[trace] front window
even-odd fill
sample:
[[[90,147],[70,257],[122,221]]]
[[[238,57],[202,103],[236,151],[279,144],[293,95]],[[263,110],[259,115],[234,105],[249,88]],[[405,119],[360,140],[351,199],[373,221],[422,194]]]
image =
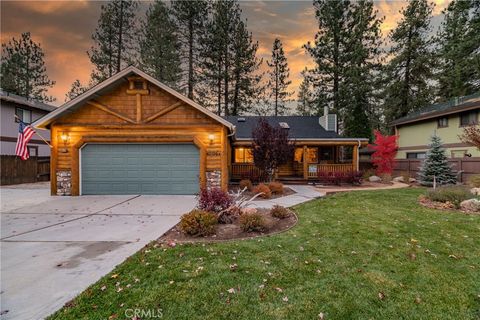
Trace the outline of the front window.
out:
[[[32,121],[32,114],[31,110],[28,110],[20,108],[16,108],[15,113],[17,117],[15,118],[15,122],[17,122],[21,121],[27,124],[30,124]]]
[[[411,153],[407,153],[407,159],[425,159],[426,155],[426,153],[424,152],[413,152]]]
[[[438,128],[444,128],[448,127],[448,118],[446,117],[441,117],[443,118],[439,118],[437,121]]]
[[[477,111],[471,111],[469,112],[465,112],[460,114],[460,126],[464,126],[475,125],[478,123],[477,115]]]
[[[239,148],[235,148],[234,156],[235,160],[235,163],[252,163],[254,162],[253,159],[252,149],[250,148],[245,148],[241,147]]]

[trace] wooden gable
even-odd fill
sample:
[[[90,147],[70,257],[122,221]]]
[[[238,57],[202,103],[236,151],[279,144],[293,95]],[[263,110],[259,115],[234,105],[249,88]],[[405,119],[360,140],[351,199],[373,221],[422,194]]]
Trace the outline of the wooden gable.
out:
[[[139,77],[131,77],[128,82],[124,82],[108,92],[99,96],[95,96],[85,103],[66,115],[56,120],[56,124],[99,125],[105,124],[152,125],[166,125],[170,124],[181,125],[190,125],[213,124],[218,123],[204,113],[187,104],[171,94]],[[144,86],[140,88],[138,82],[143,82]]]

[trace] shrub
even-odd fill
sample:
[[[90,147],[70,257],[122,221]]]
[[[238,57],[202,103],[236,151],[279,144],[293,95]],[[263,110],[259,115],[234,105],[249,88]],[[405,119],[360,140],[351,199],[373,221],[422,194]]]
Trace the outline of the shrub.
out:
[[[364,171],[362,177],[363,179],[367,179],[372,176],[376,175],[375,170],[373,169],[368,169]]]
[[[257,213],[245,213],[240,216],[239,220],[241,229],[246,232],[256,232],[254,231],[260,232],[266,230],[266,225],[264,219],[261,214]]]
[[[201,210],[217,213],[228,208],[233,205],[234,201],[233,197],[226,192],[218,188],[207,189],[205,188],[200,191],[198,198],[198,203],[197,208]]]
[[[284,193],[284,186],[282,183],[278,182],[270,182],[268,185],[269,188],[273,194],[277,194],[280,195]]]
[[[239,182],[240,189],[243,190],[246,186],[247,190],[251,191],[253,189],[253,185],[251,180],[247,179],[244,179]]]
[[[266,185],[262,183],[255,187],[253,191],[255,194],[262,193],[260,196],[262,198],[267,199],[271,198],[272,193],[271,192],[270,188]]]
[[[287,218],[290,214],[289,210],[282,206],[276,205],[271,209],[270,213],[273,217],[281,219]]]
[[[448,202],[452,203],[456,208],[460,208],[460,203],[465,200],[470,199],[474,197],[466,187],[460,186],[442,186],[444,187],[439,187],[434,190],[429,190],[426,197],[432,201],[441,202],[445,203]]]
[[[217,218],[215,214],[210,212],[195,209],[181,217],[180,226],[181,231],[189,235],[196,236],[204,236],[213,234],[217,223]]]
[[[223,224],[231,224],[240,216],[241,210],[242,209],[237,206],[233,206],[229,208],[230,209],[222,212],[223,213],[218,214],[218,223]]]
[[[474,175],[469,178],[468,182],[470,186],[476,188],[480,188],[480,175]]]
[[[391,183],[392,181],[392,175],[390,174],[381,174],[380,177],[381,178],[383,183]]]
[[[319,171],[317,175],[320,182],[326,184],[332,184],[341,185],[342,183],[355,184],[360,184],[362,181],[363,173],[360,171],[335,172],[329,172]]]

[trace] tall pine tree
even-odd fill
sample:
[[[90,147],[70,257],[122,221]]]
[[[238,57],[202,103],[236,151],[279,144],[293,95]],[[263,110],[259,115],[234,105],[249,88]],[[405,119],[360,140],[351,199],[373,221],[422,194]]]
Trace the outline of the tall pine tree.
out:
[[[380,27],[382,20],[377,17],[377,12],[374,10],[373,1],[367,0],[363,0],[352,3],[351,10],[350,30],[347,41],[347,49],[344,54],[346,60],[343,73],[344,77],[340,92],[344,111],[343,116],[343,132],[344,136],[370,138],[372,135],[372,126],[374,121],[377,117],[378,110],[376,110],[377,101],[375,91],[378,86],[378,77],[376,76],[380,70],[380,60],[379,60],[381,40],[381,34]]]
[[[438,83],[438,97],[442,100],[448,100],[454,97],[468,95],[480,90],[480,71],[478,65],[480,61],[478,58],[480,54],[478,51],[480,46],[480,25],[475,23],[475,19],[479,19],[480,12],[475,10],[475,1],[467,1],[453,0],[443,12],[445,17],[436,38],[438,47],[439,71],[437,75]]]
[[[289,101],[289,97],[294,93],[288,91],[288,86],[292,83],[289,79],[290,72],[282,43],[277,37],[274,41],[272,51],[272,57],[270,61],[267,61],[267,64],[270,68],[268,72],[269,78],[268,84],[269,98],[273,104],[273,112],[275,116],[284,114],[287,112],[285,103]]]
[[[171,4],[172,13],[174,18],[177,29],[177,34],[181,47],[181,57],[183,72],[183,85],[187,96],[191,99],[195,99],[195,87],[199,80],[199,60],[201,49],[201,40],[205,31],[205,25],[208,18],[208,2],[204,0],[187,1],[179,0],[173,0]]]
[[[72,84],[71,88],[70,89],[65,95],[65,102],[69,101],[75,98],[79,95],[83,93],[88,90],[88,87],[82,85],[79,79],[76,79]]]
[[[7,43],[2,44],[2,52],[0,66],[1,80],[1,86],[3,90],[32,99],[42,101],[55,101],[53,97],[47,95],[48,88],[54,87],[55,81],[50,80],[47,74],[44,59],[44,53],[39,43],[33,41],[29,32],[22,33],[20,39],[13,38]]]
[[[88,52],[89,57],[95,68],[91,75],[94,82],[100,82],[118,72],[127,66],[133,63],[134,59],[133,54],[136,44],[136,38],[137,30],[135,14],[138,5],[136,1],[132,0],[113,0],[101,6],[101,13],[96,30],[92,36],[94,44]]]
[[[303,78],[298,90],[297,99],[297,103],[296,112],[298,115],[307,116],[315,115],[316,111],[314,107],[314,100],[312,94],[312,90],[310,81],[307,75],[308,70],[306,68],[302,73]]]
[[[420,109],[432,102],[433,94],[433,89],[431,83],[433,77],[434,59],[431,46],[432,42],[430,35],[431,28],[430,23],[433,5],[428,3],[427,0],[410,0],[406,8],[401,11],[403,16],[394,30],[390,33],[389,38],[392,44],[389,54],[391,60],[386,67],[386,80],[387,84],[384,93],[384,110],[387,122],[406,115],[410,112]]]
[[[146,20],[143,24],[142,29],[142,38],[140,44],[140,59],[143,70],[149,73],[160,81],[176,89],[181,76],[181,66],[179,54],[180,44],[177,37],[175,24],[172,18],[169,14],[169,10],[165,3],[160,0],[156,0],[149,8],[146,15]]]

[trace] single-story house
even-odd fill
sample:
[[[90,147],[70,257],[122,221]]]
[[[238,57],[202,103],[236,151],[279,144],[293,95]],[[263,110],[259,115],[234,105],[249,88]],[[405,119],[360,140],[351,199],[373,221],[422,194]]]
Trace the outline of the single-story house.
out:
[[[15,151],[18,134],[20,120],[28,124],[32,123],[50,112],[56,109],[56,107],[48,104],[33,100],[1,90],[0,91],[1,129],[0,144],[0,155],[15,155]],[[30,156],[50,156],[50,149],[46,142],[42,140],[39,136],[35,135],[29,142],[27,146]],[[48,141],[50,139],[48,130],[39,130],[38,133]]]
[[[52,146],[51,167],[51,195],[122,194],[196,194],[201,187],[220,187],[227,190],[230,179],[241,178],[242,173],[254,167],[248,149],[251,145],[251,131],[256,119],[252,117],[221,117],[203,107],[134,67],[128,67],[65,104],[34,123],[37,128],[50,129]],[[268,121],[272,124],[281,126],[290,131],[297,147],[294,158],[279,175],[286,176],[297,176],[306,180],[315,178],[317,170],[356,170],[358,166],[358,148],[368,143],[367,139],[342,138],[337,135],[333,114],[322,117],[269,117]]]
[[[397,159],[421,159],[425,158],[428,147],[430,137],[434,134],[438,135],[443,141],[443,146],[446,150],[447,154],[450,158],[470,158],[480,157],[480,151],[476,148],[461,141],[459,137],[462,134],[464,127],[478,124],[480,111],[480,93],[453,99],[447,102],[438,104],[434,104],[401,118],[397,119],[391,123],[395,130],[395,134],[398,135],[398,147]]]

